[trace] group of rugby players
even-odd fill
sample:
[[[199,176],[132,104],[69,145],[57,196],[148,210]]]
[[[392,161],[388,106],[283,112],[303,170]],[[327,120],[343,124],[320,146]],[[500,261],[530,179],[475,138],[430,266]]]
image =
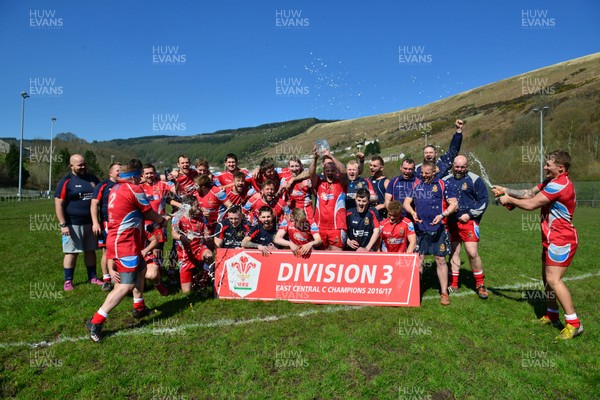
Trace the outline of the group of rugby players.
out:
[[[165,204],[170,203],[176,211],[171,222],[174,245],[168,263],[171,270],[177,263],[182,292],[190,292],[194,286],[206,287],[215,259],[215,248],[242,248],[257,249],[265,256],[274,249],[289,249],[299,257],[306,256],[311,250],[419,253],[422,273],[424,255],[434,255],[440,288],[440,304],[450,305],[449,292],[459,291],[460,250],[464,244],[475,281],[475,291],[481,299],[487,298],[481,259],[478,253],[479,223],[488,203],[487,189],[480,178],[468,170],[468,158],[458,154],[461,145],[463,121],[456,120],[456,130],[448,151],[438,158],[434,146],[426,146],[423,153],[424,161],[417,167],[412,159],[403,159],[400,175],[389,180],[384,175],[384,160],[379,156],[372,157],[369,165],[370,175],[368,179],[361,177],[365,161],[363,153],[356,153],[358,161],[353,160],[344,165],[327,150],[318,153],[316,146],[309,169],[305,170],[299,157],[291,157],[286,168],[278,168],[271,159],[264,159],[258,168],[251,172],[239,168],[235,154],[226,155],[224,171],[211,173],[207,161],[197,160],[193,169],[188,155],[180,155],[175,169],[161,176],[152,165],[133,160],[125,166],[111,165],[108,180],[97,185],[92,203],[93,232],[98,235],[103,231],[107,253],[103,258],[103,289],[111,290],[111,281],[121,284],[119,293],[111,292],[103,305],[87,324],[92,340],[100,340],[101,327],[109,312],[130,291],[134,292],[134,316],[140,318],[152,312],[144,304],[142,295],[145,278],[151,281],[162,295],[169,294],[160,277],[164,245],[167,239]],[[135,232],[126,234],[145,220],[145,242],[134,243]],[[558,312],[552,308],[552,313],[542,323],[556,323]],[[107,195],[117,182],[123,183],[116,192]],[[451,283],[446,259],[449,254],[451,262]],[[511,199],[509,189],[498,188],[506,194],[505,201]],[[321,158],[322,174],[316,172]]]

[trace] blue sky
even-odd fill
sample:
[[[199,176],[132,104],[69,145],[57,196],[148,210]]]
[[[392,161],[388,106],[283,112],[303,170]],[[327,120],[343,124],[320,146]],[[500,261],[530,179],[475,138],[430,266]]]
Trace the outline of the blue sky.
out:
[[[53,133],[71,132],[89,141],[152,135],[190,135],[300,118],[347,119],[396,111],[424,104],[495,81],[566,60],[598,52],[600,32],[600,3],[595,0],[510,0],[499,2],[469,1],[348,1],[328,0],[222,1],[52,1],[0,0],[0,105],[2,124],[0,137],[19,137],[22,90],[32,94],[26,101],[25,138],[49,138],[52,115],[57,118]]]

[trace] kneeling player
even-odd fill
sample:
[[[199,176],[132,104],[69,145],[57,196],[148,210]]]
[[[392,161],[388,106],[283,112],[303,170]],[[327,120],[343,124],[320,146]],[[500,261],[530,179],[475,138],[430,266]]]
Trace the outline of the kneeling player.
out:
[[[401,202],[394,200],[389,202],[387,209],[388,218],[384,219],[380,224],[381,252],[404,253],[410,254],[414,252],[416,247],[416,236],[413,223],[407,218],[403,218],[403,206]]]
[[[229,209],[227,219],[222,224],[217,235],[214,239],[215,245],[219,248],[240,248],[243,238],[248,234],[250,227],[239,205],[235,205]]]
[[[275,222],[275,218],[274,211],[268,206],[264,206],[259,209],[258,219],[258,223],[252,227],[246,237],[242,241],[242,247],[245,248],[258,249],[265,256],[269,255],[274,246],[273,240],[277,232],[277,228]]]
[[[307,216],[304,210],[300,208],[294,208],[291,213],[291,220],[283,220],[275,237],[274,243],[283,247],[288,247],[298,256],[303,256],[309,254],[312,249],[321,245],[322,241],[316,223],[307,221]]]
[[[367,189],[361,188],[356,193],[355,201],[357,206],[347,211],[346,223],[348,228],[346,245],[347,249],[359,252],[367,252],[375,250],[375,245],[378,241],[380,230],[377,213],[373,209],[369,208],[370,193]]]
[[[178,240],[177,247],[177,251],[180,268],[179,268],[181,287],[183,293],[189,293],[192,288],[193,278],[195,274],[202,274],[201,286],[205,286],[208,280],[208,270],[213,262],[213,253],[206,247],[204,238],[209,235],[206,219],[202,214],[199,208],[197,199],[192,196],[184,196],[183,203],[190,206],[189,215],[182,216],[173,227],[172,232],[174,239]]]

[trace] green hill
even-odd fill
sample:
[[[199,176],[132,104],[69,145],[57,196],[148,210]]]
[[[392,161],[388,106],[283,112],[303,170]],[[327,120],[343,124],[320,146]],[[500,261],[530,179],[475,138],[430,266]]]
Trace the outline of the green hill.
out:
[[[539,175],[539,114],[533,112],[534,108],[548,106],[549,110],[544,115],[544,151],[551,151],[558,148],[567,149],[574,157],[573,174],[577,180],[600,180],[600,168],[598,148],[600,134],[600,53],[590,55],[533,71],[458,94],[423,106],[386,114],[350,120],[316,124],[305,133],[272,145],[258,155],[278,157],[278,152],[292,150],[308,154],[316,140],[325,138],[340,157],[348,156],[357,150],[356,144],[369,140],[379,139],[383,158],[403,154],[419,161],[422,157],[421,150],[425,142],[423,133],[427,133],[427,141],[446,149],[453,133],[454,120],[459,117],[466,121],[462,152],[472,152],[485,165],[490,178],[507,182],[520,182],[535,181]],[[398,171],[398,162],[385,167],[387,174],[392,175]]]
[[[539,174],[539,115],[532,110],[546,105],[550,108],[544,115],[544,153],[560,147],[574,154],[573,175],[576,180],[600,180],[600,165],[598,155],[600,122],[600,52],[529,72],[480,87],[425,105],[391,113],[340,121],[323,121],[313,118],[266,124],[257,127],[234,129],[190,136],[150,136],[119,140],[86,142],[68,135],[54,142],[57,148],[68,148],[70,153],[93,151],[101,168],[106,168],[112,158],[121,162],[135,157],[147,162],[152,162],[160,169],[174,166],[178,154],[186,153],[192,160],[203,158],[219,169],[224,155],[230,152],[237,154],[242,164],[249,167],[256,165],[262,157],[273,157],[283,163],[291,154],[309,158],[314,143],[321,138],[327,139],[335,153],[343,160],[352,157],[358,146],[364,146],[365,140],[378,140],[383,157],[387,159],[386,172],[390,177],[398,173],[400,154],[419,160],[425,140],[443,149],[447,148],[453,129],[453,121],[459,117],[466,121],[462,151],[475,155],[485,166],[491,179],[508,183],[536,181]],[[27,186],[43,188],[47,186],[48,164],[29,165],[31,176]],[[31,141],[29,145],[47,145],[49,141]]]

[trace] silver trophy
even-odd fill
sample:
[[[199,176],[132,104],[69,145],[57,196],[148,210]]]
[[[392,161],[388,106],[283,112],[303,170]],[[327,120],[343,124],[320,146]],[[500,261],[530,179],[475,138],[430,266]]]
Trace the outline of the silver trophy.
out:
[[[326,151],[330,151],[330,146],[326,139],[318,139],[316,143],[317,153],[319,156],[323,156],[323,152]]]

